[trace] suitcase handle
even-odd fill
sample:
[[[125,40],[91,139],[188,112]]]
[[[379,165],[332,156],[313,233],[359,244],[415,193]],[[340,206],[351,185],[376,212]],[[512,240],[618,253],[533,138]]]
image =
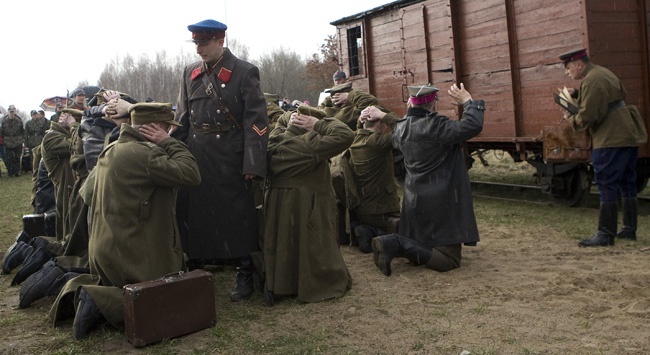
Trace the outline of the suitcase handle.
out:
[[[180,272],[170,273],[160,278],[160,280],[167,282],[171,281],[171,279],[182,277],[185,272],[186,271],[178,271]]]

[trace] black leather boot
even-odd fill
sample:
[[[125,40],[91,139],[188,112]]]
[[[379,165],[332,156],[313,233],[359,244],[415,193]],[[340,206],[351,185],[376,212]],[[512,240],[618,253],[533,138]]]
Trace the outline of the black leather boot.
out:
[[[48,295],[48,291],[52,285],[57,279],[65,274],[65,271],[59,266],[55,260],[50,260],[41,269],[27,278],[21,288],[19,295],[19,308],[25,308],[32,304],[36,300],[46,297]]]
[[[23,262],[23,266],[16,274],[12,280],[11,285],[17,285],[23,282],[30,276],[38,271],[49,261],[53,259],[53,256],[43,248],[39,247]]]
[[[623,197],[622,200],[623,218],[622,229],[617,235],[618,238],[625,239],[636,240],[637,219],[638,213],[638,201],[636,197]]]
[[[412,263],[417,266],[425,264],[431,259],[432,255],[432,248],[420,242],[407,237],[399,236],[398,238],[400,243],[402,247],[403,255],[405,257]]]
[[[80,340],[86,337],[89,331],[105,321],[105,319],[94,301],[84,288],[82,287],[79,294],[75,317],[73,323],[73,336],[76,340]]]
[[[389,276],[391,275],[391,269],[390,264],[393,258],[403,256],[402,248],[399,241],[399,235],[395,234],[388,234],[373,238],[371,243],[373,251],[373,256],[376,266],[381,270],[384,275]]]
[[[231,293],[229,297],[231,301],[236,302],[250,297],[254,291],[253,280],[253,272],[254,270],[252,258],[249,256],[240,258],[239,265],[237,268],[236,283],[235,289]]]
[[[3,259],[2,266],[2,274],[9,274],[14,269],[22,264],[32,253],[34,249],[31,245],[22,241],[17,241],[9,247]]]
[[[366,225],[359,225],[354,228],[354,234],[358,242],[358,246],[360,251],[364,253],[369,253],[373,252],[371,244],[372,240],[375,236],[373,229]]]
[[[581,240],[578,245],[582,247],[605,246],[614,245],[614,241],[616,233],[617,227],[618,211],[616,202],[601,202],[600,207],[600,212],[599,216],[598,229],[595,235],[588,239]]]

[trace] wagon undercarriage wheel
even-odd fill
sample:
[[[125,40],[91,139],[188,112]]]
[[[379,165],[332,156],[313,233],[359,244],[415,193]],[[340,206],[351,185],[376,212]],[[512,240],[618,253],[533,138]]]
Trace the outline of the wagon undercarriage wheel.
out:
[[[565,173],[553,176],[552,181],[552,192],[550,195],[553,202],[566,206],[572,207],[580,205],[584,197],[589,194],[590,182],[585,171],[580,168],[576,168]]]

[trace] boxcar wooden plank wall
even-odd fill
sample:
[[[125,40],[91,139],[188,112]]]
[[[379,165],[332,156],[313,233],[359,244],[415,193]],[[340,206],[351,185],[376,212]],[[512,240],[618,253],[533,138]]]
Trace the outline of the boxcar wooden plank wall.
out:
[[[507,24],[505,20],[506,16],[506,10],[503,0],[486,0],[484,1],[456,1],[459,11],[458,25],[459,39],[461,57],[456,59],[462,69],[460,76],[460,81],[464,82],[474,97],[483,99],[489,103],[489,112],[486,112],[485,121],[482,137],[515,137],[515,129],[512,79],[510,71],[510,65]]]
[[[537,137],[544,126],[559,124],[563,114],[554,103],[552,98],[553,92],[565,85],[571,87],[577,85],[567,75],[557,56],[568,48],[577,48],[582,47],[581,14],[579,2],[569,2],[558,0],[539,1],[535,0],[521,0],[513,2],[517,46],[518,50],[520,94],[522,98],[522,116],[518,137]]]

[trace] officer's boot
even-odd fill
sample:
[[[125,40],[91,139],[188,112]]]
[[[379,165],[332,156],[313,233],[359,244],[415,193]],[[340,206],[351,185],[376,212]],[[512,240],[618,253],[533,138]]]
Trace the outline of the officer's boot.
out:
[[[399,241],[403,251],[403,256],[409,260],[412,263],[417,266],[425,264],[431,259],[432,255],[432,248],[420,242],[407,237],[399,236]]]
[[[375,235],[372,229],[365,225],[359,225],[354,228],[354,233],[358,241],[358,246],[360,251],[364,253],[369,253],[373,252],[371,244],[372,240]]]
[[[373,251],[373,256],[376,266],[387,276],[391,276],[391,269],[390,264],[393,258],[403,256],[403,252],[398,234],[388,234],[373,238],[371,243]]]
[[[583,247],[602,246],[614,245],[614,240],[616,235],[618,214],[617,206],[617,202],[600,202],[600,212],[597,232],[591,238],[582,240],[579,242],[579,246]]]
[[[617,235],[618,238],[625,239],[636,240],[637,219],[638,211],[638,202],[636,197],[623,197],[622,200],[623,218],[622,229]]]
[[[229,297],[231,301],[236,302],[250,297],[254,291],[253,282],[253,262],[250,256],[240,258],[239,265],[237,268],[236,285],[234,289],[231,293]]]

